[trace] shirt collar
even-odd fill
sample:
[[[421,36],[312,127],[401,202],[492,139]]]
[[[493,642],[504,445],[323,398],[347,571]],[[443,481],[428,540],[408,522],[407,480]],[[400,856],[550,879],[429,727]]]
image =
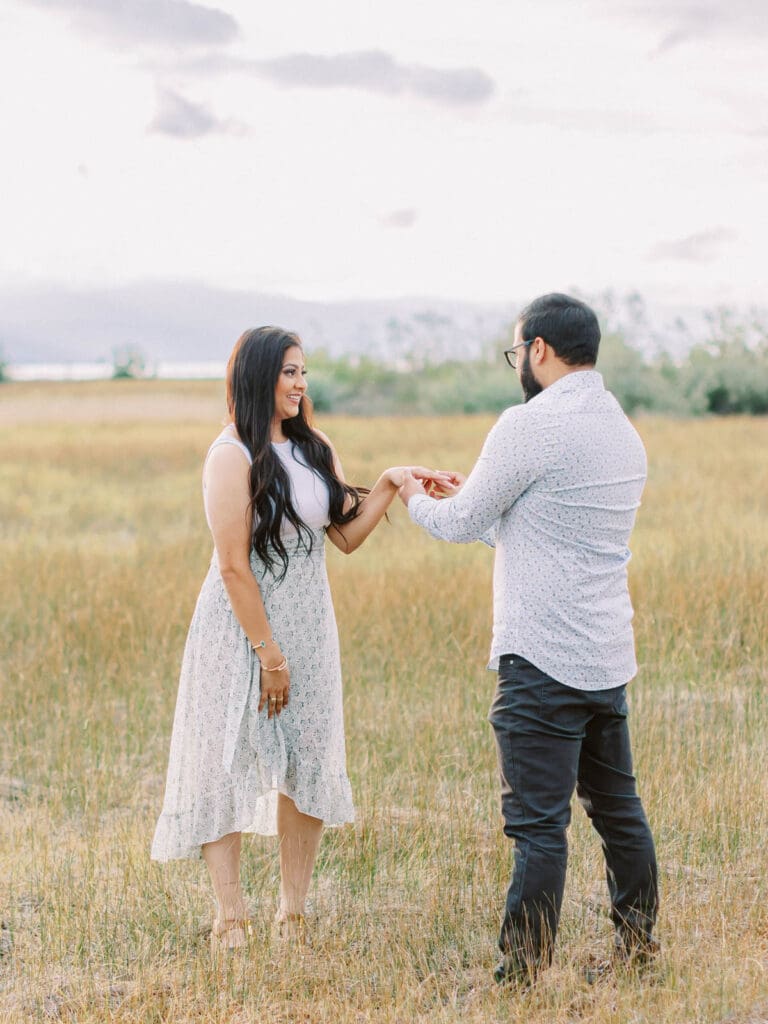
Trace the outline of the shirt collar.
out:
[[[602,375],[593,368],[588,370],[578,370],[566,374],[544,390],[543,394],[554,394],[588,390],[605,390]]]

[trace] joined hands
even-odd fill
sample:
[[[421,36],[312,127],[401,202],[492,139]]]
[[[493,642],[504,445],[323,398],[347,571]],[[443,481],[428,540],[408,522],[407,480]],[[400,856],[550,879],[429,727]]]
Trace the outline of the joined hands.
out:
[[[451,497],[458,493],[466,479],[465,475],[456,472],[433,470],[418,466],[396,467],[388,471],[390,481],[398,488],[398,493],[405,506],[414,494],[422,494],[438,499]]]

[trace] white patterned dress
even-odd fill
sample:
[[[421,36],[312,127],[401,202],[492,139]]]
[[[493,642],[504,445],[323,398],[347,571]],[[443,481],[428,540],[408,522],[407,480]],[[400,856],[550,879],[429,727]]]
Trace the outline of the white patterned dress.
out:
[[[152,858],[161,861],[199,856],[201,845],[237,831],[276,835],[277,793],[282,792],[293,800],[300,811],[333,826],[355,820],[346,764],[340,662],[337,629],[325,565],[325,527],[329,524],[327,485],[303,463],[299,447],[287,442],[273,446],[290,477],[294,506],[312,531],[313,547],[309,555],[289,523],[281,533],[290,558],[283,581],[252,553],[250,565],[259,585],[271,631],[290,664],[290,701],[280,715],[268,720],[266,707],[259,714],[260,664],[233,611],[219,569],[215,551],[196,605],[184,652],[172,737],[164,803],[152,846]],[[220,444],[236,444],[250,461],[248,449],[226,428],[208,451]]]

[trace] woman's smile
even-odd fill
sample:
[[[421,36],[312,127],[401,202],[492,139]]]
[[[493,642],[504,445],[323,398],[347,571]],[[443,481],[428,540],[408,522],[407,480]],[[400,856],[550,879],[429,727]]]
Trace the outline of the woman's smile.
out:
[[[286,350],[284,360],[275,390],[275,416],[277,420],[292,418],[298,414],[301,401],[306,391],[306,370],[303,358],[303,352],[297,345]]]

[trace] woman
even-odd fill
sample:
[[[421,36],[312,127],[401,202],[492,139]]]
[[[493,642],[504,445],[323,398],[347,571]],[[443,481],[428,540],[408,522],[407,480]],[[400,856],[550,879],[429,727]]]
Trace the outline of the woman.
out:
[[[241,832],[278,833],[281,880],[277,925],[279,933],[304,936],[304,906],[323,826],[352,822],[354,813],[346,767],[338,638],[324,560],[325,535],[344,552],[354,551],[378,524],[403,481],[403,467],[387,469],[369,493],[347,485],[331,442],[311,425],[303,352],[298,336],[272,326],[244,332],[228,362],[226,379],[229,422],[209,450],[203,469],[203,503],[216,550],[197,602],[184,653],[172,738],[165,801],[153,841],[152,858],[160,861],[202,855],[210,872],[217,904],[211,939],[213,947],[229,949],[244,944],[249,929],[240,881]],[[415,466],[412,473],[435,486],[443,477]]]

